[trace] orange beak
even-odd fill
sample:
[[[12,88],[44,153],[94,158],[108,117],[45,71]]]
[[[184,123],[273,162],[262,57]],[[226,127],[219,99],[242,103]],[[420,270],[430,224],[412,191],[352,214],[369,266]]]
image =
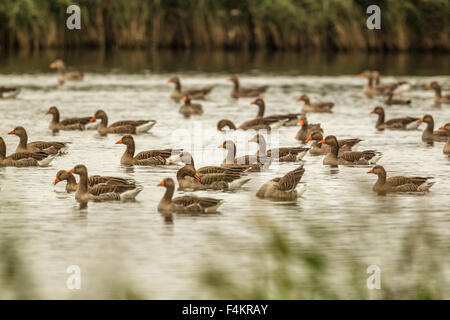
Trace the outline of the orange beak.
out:
[[[297,101],[302,101],[303,99],[301,96],[297,98]]]
[[[200,180],[201,179],[200,175],[196,172],[194,176],[194,177],[196,180]]]
[[[8,135],[15,134],[15,130],[10,130],[12,131],[8,132]]]
[[[252,104],[256,104],[256,100],[254,100],[250,103]]]
[[[370,113],[373,114],[375,113],[375,109],[373,109],[373,111],[372,109]]]
[[[116,143],[115,141],[115,144],[122,144],[123,142],[121,138],[120,141],[119,139]]]
[[[172,81],[173,80],[169,79],[168,78],[167,83],[171,83]]]
[[[311,135],[307,137],[309,138],[306,139],[306,142],[308,142],[312,140],[312,136]]]
[[[158,186],[165,186],[164,180],[162,181],[161,182],[156,185]]]
[[[95,115],[90,119],[90,122],[95,122],[97,119]]]
[[[54,62],[50,64],[49,67],[53,69],[56,68],[56,63]]]
[[[183,96],[183,100],[185,103],[188,99],[188,97],[187,96]]]
[[[70,169],[72,170],[66,171],[69,173],[74,173],[74,168]]]
[[[421,123],[425,120],[423,118],[421,118],[418,120],[417,121]]]
[[[359,76],[360,78],[364,78],[365,76],[365,74],[364,73],[360,73]]]
[[[439,128],[440,129],[445,129],[445,126],[444,125]]]
[[[425,88],[430,88],[431,86],[431,84],[429,83],[425,85]]]
[[[222,130],[218,127],[217,126],[217,131],[221,131]]]
[[[44,114],[48,115],[50,112],[48,111]]]
[[[227,81],[232,81],[232,78],[230,76],[228,79],[227,77]]]
[[[56,178],[53,182],[54,186],[55,185],[59,182],[60,182],[59,178]]]
[[[173,161],[177,162],[181,161],[181,157],[179,156]]]
[[[374,173],[373,169],[370,169],[367,173],[367,174]]]
[[[304,125],[304,120],[300,120],[299,123],[299,125]]]
[[[317,143],[321,144],[324,144],[325,142],[325,138],[324,138]]]
[[[224,148],[224,145],[222,144],[217,147],[219,148]]]

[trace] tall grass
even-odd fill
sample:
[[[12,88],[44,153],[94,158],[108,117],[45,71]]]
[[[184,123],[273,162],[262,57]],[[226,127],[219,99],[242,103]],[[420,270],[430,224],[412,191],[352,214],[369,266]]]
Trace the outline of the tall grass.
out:
[[[387,0],[377,1],[381,8],[382,30],[367,30],[366,25],[366,8],[374,2],[370,0],[166,0],[78,0],[82,13],[82,30],[68,30],[65,25],[67,15],[66,8],[74,2],[67,0],[12,0],[0,2],[0,46],[7,49],[37,50],[49,47],[70,47],[129,48],[146,47],[159,48],[163,47],[178,48],[234,48],[238,49],[259,48],[286,49],[349,50],[450,50],[450,29],[449,25],[450,5],[447,0]]]

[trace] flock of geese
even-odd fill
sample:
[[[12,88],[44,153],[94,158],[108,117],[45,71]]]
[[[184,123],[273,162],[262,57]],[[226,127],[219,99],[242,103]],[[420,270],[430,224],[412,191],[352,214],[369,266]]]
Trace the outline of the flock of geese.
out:
[[[252,174],[267,169],[274,161],[295,163],[295,168],[283,176],[273,178],[262,185],[256,193],[257,197],[275,200],[296,200],[307,188],[298,186],[305,170],[301,159],[308,153],[312,156],[323,156],[323,164],[331,166],[361,166],[376,165],[367,172],[379,176],[372,190],[380,194],[392,192],[427,192],[433,184],[430,177],[416,177],[396,176],[388,178],[384,168],[376,164],[383,154],[376,150],[353,151],[353,147],[363,140],[358,138],[338,139],[333,135],[324,136],[321,124],[309,124],[306,115],[310,113],[333,113],[334,102],[311,101],[305,93],[296,100],[303,102],[302,113],[266,115],[263,95],[270,86],[242,87],[236,75],[227,79],[233,83],[231,98],[255,98],[251,103],[259,108],[255,117],[236,126],[231,120],[221,119],[217,124],[217,130],[255,130],[256,134],[248,141],[258,145],[257,154],[236,157],[236,144],[231,140],[226,140],[219,147],[226,150],[226,157],[220,165],[197,168],[190,153],[181,149],[167,149],[142,151],[136,154],[133,135],[146,133],[156,125],[156,120],[122,120],[109,123],[106,111],[98,110],[94,114],[85,117],[61,119],[57,106],[50,107],[46,113],[52,117],[49,127],[53,132],[76,130],[96,130],[100,135],[117,134],[123,135],[116,143],[126,146],[119,163],[128,166],[160,166],[182,164],[175,176],[180,190],[236,190],[249,181]],[[84,209],[89,201],[123,201],[135,199],[144,187],[133,179],[109,176],[89,176],[85,165],[80,164],[69,170],[61,170],[56,173],[54,184],[66,181],[66,192],[75,192],[75,199]],[[19,126],[7,133],[19,137],[19,142],[15,152],[7,156],[5,141],[0,136],[0,166],[26,167],[35,166],[48,166],[54,158],[67,153],[71,142],[49,141],[29,141],[26,129]],[[377,130],[416,130],[421,123],[426,123],[421,139],[428,143],[445,142],[443,153],[450,156],[450,122],[435,130],[433,117],[427,114],[420,118],[408,117],[386,120],[383,107],[378,106],[370,112],[378,117],[375,126]],[[157,207],[160,212],[197,214],[215,212],[224,200],[190,195],[175,197],[175,180],[168,176],[157,185],[166,189],[163,197]],[[379,72],[366,70],[359,75],[368,80],[362,91],[369,97],[386,96],[386,104],[411,104],[410,100],[402,100],[397,94],[410,88],[408,82],[381,82]],[[187,89],[182,87],[180,79],[176,75],[167,81],[174,84],[174,90],[169,97],[176,101],[184,100],[179,112],[187,118],[204,113],[201,105],[190,100],[204,100],[215,86]],[[260,130],[270,132],[284,126],[299,126],[295,137],[301,145],[267,150],[265,139]],[[58,70],[58,83],[62,84],[67,81],[83,81],[83,72],[68,72],[63,61],[57,60],[49,65]],[[450,104],[450,94],[443,95],[439,84],[434,81],[424,86],[435,91],[435,103]],[[20,88],[0,87],[0,98],[13,98],[20,92]],[[78,183],[74,175],[80,176]]]

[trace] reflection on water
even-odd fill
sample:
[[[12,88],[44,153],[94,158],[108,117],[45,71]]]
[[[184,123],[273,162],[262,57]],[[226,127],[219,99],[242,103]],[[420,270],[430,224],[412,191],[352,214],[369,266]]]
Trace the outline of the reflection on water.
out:
[[[269,224],[255,223],[255,219],[268,217],[301,242],[309,238],[304,226],[314,224],[322,236],[316,243],[324,250],[332,240],[335,247],[353,251],[354,260],[384,262],[399,245],[404,233],[419,215],[427,215],[427,228],[432,229],[440,245],[449,247],[450,220],[447,211],[450,160],[442,154],[443,142],[430,147],[421,142],[421,130],[409,132],[393,131],[377,132],[374,127],[376,119],[368,113],[375,105],[382,104],[382,100],[368,100],[362,93],[362,80],[355,75],[367,67],[374,67],[385,73],[398,75],[395,79],[411,81],[412,89],[406,96],[414,101],[411,106],[386,107],[387,118],[433,114],[436,126],[449,122],[448,106],[434,107],[432,92],[422,89],[425,83],[435,78],[448,90],[450,82],[448,58],[399,56],[392,57],[298,56],[293,53],[270,54],[228,53],[199,54],[124,52],[109,55],[93,52],[63,55],[70,67],[84,69],[85,82],[56,87],[56,75],[47,69],[48,61],[58,55],[51,53],[30,57],[9,57],[0,59],[0,85],[16,84],[25,87],[16,100],[0,100],[0,135],[5,139],[8,153],[15,150],[19,139],[6,133],[19,124],[27,129],[30,140],[59,140],[72,142],[68,154],[56,159],[49,168],[0,168],[0,237],[14,237],[42,295],[53,298],[105,296],[111,290],[100,280],[112,278],[131,282],[149,298],[189,298],[204,297],[195,277],[210,261],[237,270],[248,262],[247,256],[262,246],[261,237],[270,230]],[[376,196],[371,189],[377,178],[366,174],[367,168],[346,167],[332,168],[323,166],[321,157],[306,156],[304,160],[306,171],[302,181],[308,185],[306,193],[295,203],[282,204],[256,198],[256,190],[266,181],[292,170],[295,165],[287,163],[275,165],[268,171],[251,175],[252,179],[243,189],[236,192],[201,191],[195,194],[225,199],[219,214],[202,217],[162,217],[155,209],[164,191],[155,185],[165,176],[175,177],[178,166],[156,167],[123,167],[119,161],[125,148],[114,144],[118,136],[99,137],[94,131],[62,131],[53,136],[48,127],[50,119],[44,112],[52,105],[58,106],[62,117],[93,115],[99,107],[106,111],[111,122],[123,119],[155,119],[159,122],[150,133],[135,137],[137,152],[154,148],[183,147],[194,155],[197,167],[220,164],[225,155],[218,147],[225,137],[216,131],[217,120],[228,119],[240,123],[255,116],[256,110],[249,99],[233,100],[229,98],[230,86],[224,74],[241,73],[243,85],[271,84],[266,96],[267,114],[300,112],[300,105],[295,99],[302,93],[308,93],[312,100],[330,100],[336,103],[334,114],[311,114],[308,121],[322,124],[326,134],[363,139],[358,149],[374,149],[384,153],[380,163],[392,174],[434,176],[436,183],[429,194]],[[146,187],[133,203],[90,203],[87,210],[80,212],[72,195],[64,193],[64,185],[51,185],[58,170],[71,168],[78,163],[86,164],[90,174],[112,175],[134,178]],[[185,119],[178,112],[179,104],[168,99],[173,86],[165,82],[176,71],[185,86],[217,85],[209,100],[203,102],[204,116]],[[68,265],[79,265],[84,276],[81,292],[70,292],[65,287]],[[279,146],[296,146],[297,127],[283,127],[277,132]],[[244,134],[237,146],[239,155],[256,152],[256,145],[244,143],[251,137]],[[183,141],[174,132],[187,132]]]

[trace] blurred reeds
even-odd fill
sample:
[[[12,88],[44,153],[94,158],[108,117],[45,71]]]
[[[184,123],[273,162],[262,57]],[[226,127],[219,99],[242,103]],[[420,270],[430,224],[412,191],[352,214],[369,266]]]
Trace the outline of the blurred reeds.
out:
[[[0,46],[5,49],[38,50],[51,47],[139,48],[197,48],[206,49],[215,48],[238,49],[266,48],[275,49],[302,49],[344,51],[349,50],[387,51],[430,50],[448,51],[450,47],[450,30],[449,25],[450,5],[448,0],[383,0],[374,2],[370,0],[166,0],[80,0],[76,2],[81,8],[81,30],[67,30],[66,25],[66,8],[74,2],[67,0],[11,0],[0,2]],[[366,28],[367,6],[377,3],[381,9],[381,30],[370,30]]]

